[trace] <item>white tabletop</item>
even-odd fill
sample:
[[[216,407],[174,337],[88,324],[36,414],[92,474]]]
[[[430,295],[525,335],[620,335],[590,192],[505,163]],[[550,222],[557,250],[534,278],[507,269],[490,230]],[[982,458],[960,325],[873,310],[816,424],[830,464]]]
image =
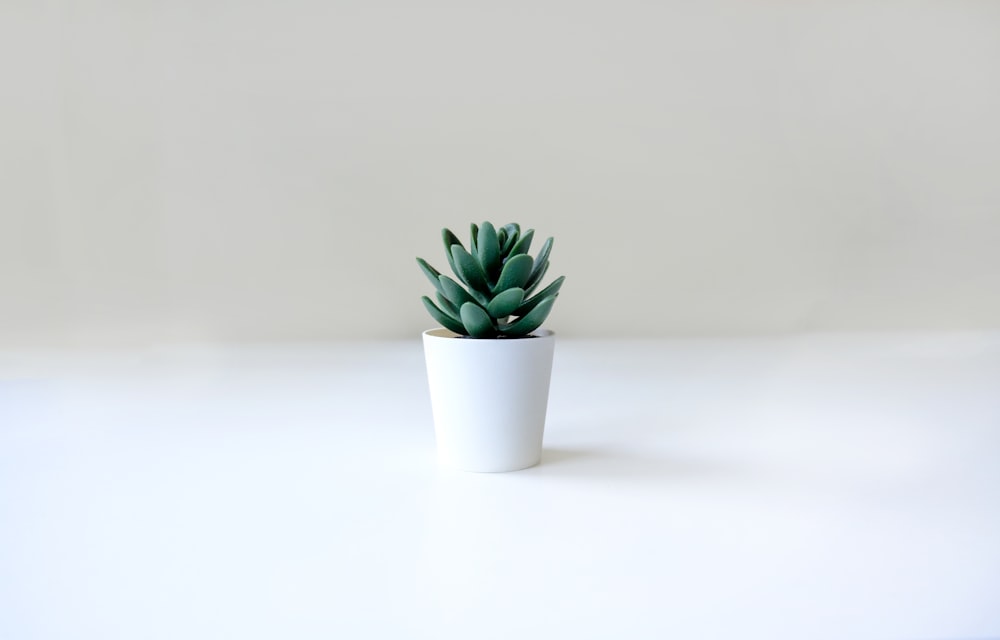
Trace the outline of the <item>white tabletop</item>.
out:
[[[512,474],[470,474],[437,468],[420,342],[274,347],[161,349],[117,354],[0,353],[0,639],[386,638],[983,638],[1000,633],[1000,333],[637,342],[559,341],[542,465]]]

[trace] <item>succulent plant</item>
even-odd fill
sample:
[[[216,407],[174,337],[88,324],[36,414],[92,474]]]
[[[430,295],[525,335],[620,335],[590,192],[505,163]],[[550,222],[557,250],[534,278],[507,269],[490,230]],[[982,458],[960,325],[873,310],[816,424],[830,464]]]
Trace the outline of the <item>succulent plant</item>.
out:
[[[517,338],[527,336],[544,322],[554,304],[565,277],[561,276],[537,293],[533,293],[547,272],[553,238],[548,238],[534,259],[528,253],[535,230],[530,229],[522,234],[519,224],[509,223],[497,229],[488,221],[481,225],[471,224],[470,249],[465,248],[454,233],[446,228],[441,231],[448,262],[458,281],[441,273],[421,258],[416,258],[420,268],[435,287],[438,305],[427,296],[422,297],[423,304],[432,317],[444,327],[458,334],[475,338]]]

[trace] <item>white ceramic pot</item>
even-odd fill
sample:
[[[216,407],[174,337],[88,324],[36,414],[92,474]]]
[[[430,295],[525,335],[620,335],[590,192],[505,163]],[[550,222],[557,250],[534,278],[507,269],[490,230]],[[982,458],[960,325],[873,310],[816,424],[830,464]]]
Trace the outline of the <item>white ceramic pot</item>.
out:
[[[445,329],[434,329],[423,332],[423,339],[439,460],[443,464],[467,471],[494,472],[512,471],[534,466],[540,462],[555,338],[552,331],[538,330],[533,337],[488,339],[464,338]]]

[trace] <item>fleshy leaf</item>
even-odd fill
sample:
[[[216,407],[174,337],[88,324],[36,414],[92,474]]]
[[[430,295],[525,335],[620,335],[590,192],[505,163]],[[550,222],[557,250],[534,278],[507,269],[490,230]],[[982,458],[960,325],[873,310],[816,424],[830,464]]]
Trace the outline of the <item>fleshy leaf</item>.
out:
[[[491,301],[487,307],[487,311],[490,316],[497,319],[506,317],[514,313],[516,309],[520,306],[524,298],[524,289],[514,287],[506,290],[500,293]]]
[[[435,296],[442,311],[457,321],[460,321],[460,315],[458,307],[442,294],[439,291]]]
[[[475,301],[475,298],[460,285],[448,276],[441,275],[440,282],[443,294],[452,302],[457,310],[466,302]]]
[[[539,303],[531,311],[514,322],[500,328],[504,335],[511,337],[523,337],[538,328],[546,319],[558,295],[559,294],[555,294],[544,299]]]
[[[550,255],[554,240],[551,236],[544,243],[535,260],[535,264],[530,278],[529,279],[529,283],[536,282],[541,279],[541,272],[548,260]]]
[[[509,255],[513,256],[526,253],[529,251],[534,232],[534,229],[530,229],[524,233],[512,248]]]
[[[463,304],[460,310],[462,322],[469,335],[475,338],[484,338],[496,336],[496,332],[491,319],[485,310],[478,305],[472,302],[468,302]]]
[[[421,258],[417,257],[416,259],[418,264],[425,275],[432,283],[438,291],[442,291],[439,279],[441,275],[437,270]]]
[[[478,255],[477,241],[479,230],[478,226],[474,223],[471,223],[470,228],[470,253],[474,256]]]
[[[463,324],[450,317],[435,305],[427,296],[423,296],[422,300],[425,307],[434,320],[440,324],[445,328],[456,333],[463,335],[469,335]]]
[[[547,260],[537,273],[533,270],[534,275],[530,276],[528,281],[525,286],[526,294],[530,295],[541,282],[545,275],[549,267],[549,263]]]
[[[483,292],[489,291],[489,286],[487,283],[486,277],[478,262],[461,246],[453,245],[451,249],[455,267],[456,274],[468,285],[473,289]]]
[[[558,293],[566,276],[560,276],[537,294],[526,300],[512,313],[519,316],[523,316],[528,313],[546,298]]]
[[[445,251],[449,265],[453,272],[457,274],[457,269],[451,249],[454,244],[462,247],[460,240],[449,229],[445,228],[442,231],[442,239],[445,247]]]
[[[451,245],[458,244],[459,246],[463,246],[461,242],[455,234],[450,230],[445,227],[442,231],[442,237],[446,250],[450,251]]]
[[[509,255],[512,248],[519,238],[520,234],[520,226],[516,223],[509,223],[502,228],[506,233],[505,239],[502,245],[501,252],[503,256]]]
[[[500,270],[501,264],[500,243],[495,228],[490,222],[485,222],[479,227],[478,240],[478,256],[480,264],[489,281],[495,281],[496,277]]]
[[[496,286],[493,291],[498,293],[510,288],[523,287],[527,281],[532,269],[533,263],[533,259],[528,254],[520,254],[508,259],[504,265]]]

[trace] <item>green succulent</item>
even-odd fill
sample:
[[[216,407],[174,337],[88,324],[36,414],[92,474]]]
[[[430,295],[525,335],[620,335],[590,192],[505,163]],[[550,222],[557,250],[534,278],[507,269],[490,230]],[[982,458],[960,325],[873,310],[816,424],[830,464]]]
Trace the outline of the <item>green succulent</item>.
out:
[[[468,251],[448,228],[441,230],[448,262],[458,281],[442,274],[418,256],[417,263],[436,289],[437,304],[427,296],[422,297],[423,304],[432,317],[444,327],[458,334],[475,338],[525,337],[539,327],[549,314],[565,278],[561,276],[537,293],[533,293],[547,272],[553,238],[548,238],[534,259],[528,253],[534,233],[532,228],[522,234],[519,224],[511,223],[497,229],[489,221],[480,225],[472,224]]]

